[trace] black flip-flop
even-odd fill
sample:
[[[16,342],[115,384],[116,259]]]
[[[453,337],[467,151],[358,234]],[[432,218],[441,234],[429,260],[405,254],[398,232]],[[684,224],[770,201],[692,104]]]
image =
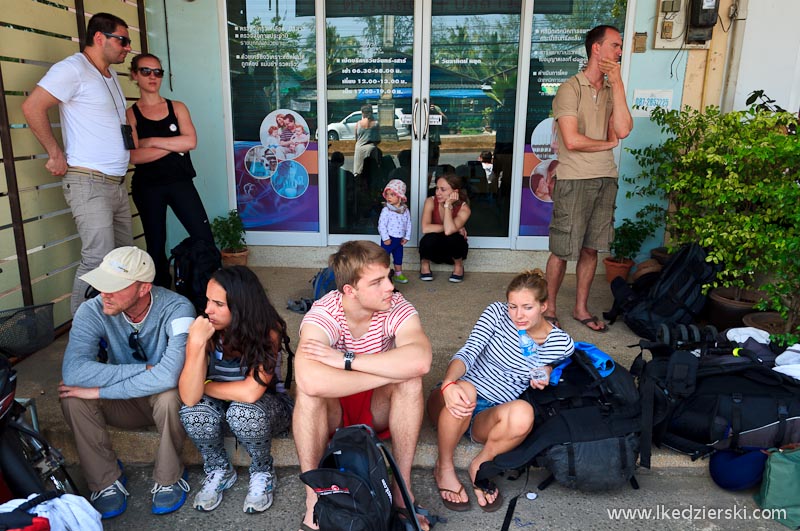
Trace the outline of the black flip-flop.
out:
[[[601,322],[599,318],[593,315],[592,317],[581,319],[574,317],[573,318],[580,323],[585,326],[590,330],[594,332],[600,333],[604,333],[608,331],[608,326],[604,323],[602,323],[602,327],[598,328],[593,328],[588,324],[593,322],[596,326],[600,326]]]
[[[488,494],[493,494],[497,491],[497,496],[494,501],[485,505],[481,505],[478,502],[478,507],[483,511],[489,513],[497,511],[502,506],[503,500],[502,493],[499,492],[495,483],[487,479],[483,479],[474,483],[473,484],[473,490],[479,490],[483,492],[484,498]]]

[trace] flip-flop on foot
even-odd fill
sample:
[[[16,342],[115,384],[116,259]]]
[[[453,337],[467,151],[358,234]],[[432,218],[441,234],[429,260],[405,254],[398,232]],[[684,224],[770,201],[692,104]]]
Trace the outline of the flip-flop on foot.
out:
[[[464,512],[471,509],[471,504],[469,498],[465,501],[454,502],[443,497],[441,499],[443,504],[447,509],[458,512]],[[450,489],[442,488],[437,486],[440,494],[445,493],[451,493],[460,498],[464,495],[466,495],[465,489],[462,484],[457,492]]]
[[[478,502],[478,507],[483,511],[489,513],[497,511],[502,506],[503,500],[502,493],[498,492],[496,484],[488,479],[483,479],[473,484],[473,488],[476,493],[480,491],[484,494],[484,498],[488,495],[494,494],[497,491],[497,496],[494,501],[485,505],[481,505]]]
[[[585,326],[590,330],[594,332],[600,333],[604,333],[608,331],[608,326],[600,321],[598,317],[594,316],[584,319],[572,318]],[[588,325],[591,323],[599,328],[594,328]]]

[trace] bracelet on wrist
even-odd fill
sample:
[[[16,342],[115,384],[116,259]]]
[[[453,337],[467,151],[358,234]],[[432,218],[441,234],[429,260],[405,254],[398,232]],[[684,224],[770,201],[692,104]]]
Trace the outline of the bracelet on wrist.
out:
[[[458,382],[456,381],[452,381],[441,387],[440,391],[443,395],[444,390],[451,385],[455,384]]]

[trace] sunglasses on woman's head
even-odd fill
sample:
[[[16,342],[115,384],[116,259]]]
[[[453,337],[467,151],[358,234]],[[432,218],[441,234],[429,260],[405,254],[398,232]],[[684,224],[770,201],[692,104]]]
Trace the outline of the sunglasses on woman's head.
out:
[[[111,38],[119,40],[122,47],[126,47],[130,45],[132,41],[129,37],[118,35],[111,33],[105,32],[101,33],[108,38]]]
[[[138,336],[139,332],[135,330],[130,333],[128,340],[130,348],[134,349],[134,352],[132,352],[132,356],[137,360],[143,362],[147,362],[147,356],[145,352],[139,341]]]
[[[149,77],[152,72],[157,78],[161,78],[165,75],[165,70],[161,68],[157,68],[141,67],[142,68],[137,68],[137,72],[145,77]]]

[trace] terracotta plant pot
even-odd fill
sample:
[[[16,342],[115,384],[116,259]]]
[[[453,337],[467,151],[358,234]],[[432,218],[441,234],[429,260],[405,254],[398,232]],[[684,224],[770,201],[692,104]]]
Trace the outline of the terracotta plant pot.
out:
[[[742,319],[746,315],[753,312],[753,306],[763,298],[765,294],[757,291],[744,289],[740,291],[739,301],[735,299],[737,290],[734,288],[715,288],[710,291],[708,303],[708,315],[710,322],[716,326],[720,331],[724,330],[728,328],[739,327],[743,325]]]
[[[243,265],[247,265],[247,262],[249,253],[249,249],[245,249],[245,250],[237,252],[233,252],[222,250],[221,252],[222,262],[224,266]]]
[[[609,257],[602,259],[605,266],[606,278],[609,283],[615,278],[619,276],[627,280],[629,273],[634,264],[634,261],[630,259],[626,259],[622,262],[617,261]]]
[[[785,321],[782,317],[779,312],[757,312],[747,314],[741,319],[745,325],[763,330],[775,335],[784,333],[786,325]]]

